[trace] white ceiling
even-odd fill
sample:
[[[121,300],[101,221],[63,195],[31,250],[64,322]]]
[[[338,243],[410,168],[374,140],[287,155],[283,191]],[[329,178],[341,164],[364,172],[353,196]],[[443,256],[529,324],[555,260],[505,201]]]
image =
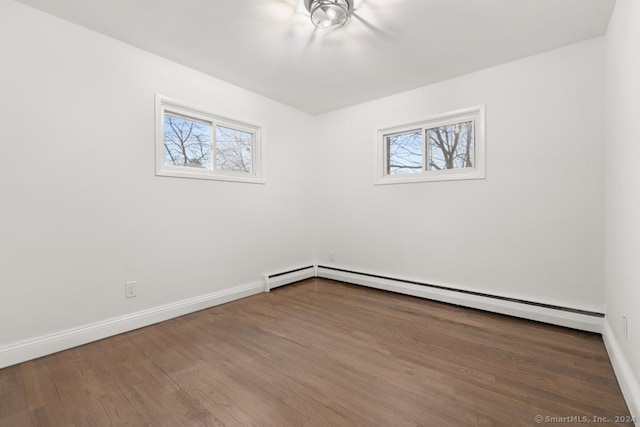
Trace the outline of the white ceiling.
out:
[[[356,14],[343,28],[329,31],[315,30],[301,0],[17,0],[20,2],[279,101],[312,114],[317,114],[393,94],[605,34],[615,0],[355,0]]]

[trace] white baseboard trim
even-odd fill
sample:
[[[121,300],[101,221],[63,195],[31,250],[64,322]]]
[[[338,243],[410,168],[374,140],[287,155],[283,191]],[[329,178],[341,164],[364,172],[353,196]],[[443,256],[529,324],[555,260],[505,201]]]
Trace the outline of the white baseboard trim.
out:
[[[602,333],[603,323],[603,318],[594,316],[527,304],[481,296],[462,293],[450,290],[439,289],[386,278],[372,277],[368,275],[335,270],[318,266],[318,276],[321,277],[364,286],[400,293],[453,304],[547,323],[591,332]]]
[[[299,268],[287,273],[278,273],[264,276],[264,291],[268,292],[272,289],[309,278],[316,276],[314,265],[309,267]]]
[[[604,324],[603,339],[617,379],[628,407],[632,416],[636,419],[636,426],[640,426],[640,383],[633,373],[609,323],[605,320]]]
[[[9,366],[61,351],[160,322],[263,292],[264,286],[262,282],[257,282],[239,286],[176,302],[86,325],[5,346],[0,347],[0,368]]]

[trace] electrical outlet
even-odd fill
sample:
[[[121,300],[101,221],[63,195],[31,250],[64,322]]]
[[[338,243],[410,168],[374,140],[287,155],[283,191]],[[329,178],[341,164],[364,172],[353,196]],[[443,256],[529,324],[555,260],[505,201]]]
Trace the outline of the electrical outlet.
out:
[[[125,297],[128,298],[132,298],[137,296],[137,283],[136,281],[132,281],[130,282],[126,282],[125,287]]]
[[[332,250],[330,253],[329,251],[329,261],[331,262],[335,262],[335,254]]]
[[[627,315],[623,314],[622,319],[622,321],[623,335],[625,339],[628,339],[628,320]]]

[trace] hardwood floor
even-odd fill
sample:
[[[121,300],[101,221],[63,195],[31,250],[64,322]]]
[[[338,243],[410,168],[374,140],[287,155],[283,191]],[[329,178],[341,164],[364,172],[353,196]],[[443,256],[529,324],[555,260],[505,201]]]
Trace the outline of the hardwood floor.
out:
[[[534,417],[606,417],[615,425],[615,417],[629,415],[599,334],[592,334],[320,279],[309,280],[63,352],[0,370],[0,426],[139,426],[200,426],[204,425],[311,426],[347,425],[504,426],[538,425]],[[548,418],[541,424],[560,421]]]

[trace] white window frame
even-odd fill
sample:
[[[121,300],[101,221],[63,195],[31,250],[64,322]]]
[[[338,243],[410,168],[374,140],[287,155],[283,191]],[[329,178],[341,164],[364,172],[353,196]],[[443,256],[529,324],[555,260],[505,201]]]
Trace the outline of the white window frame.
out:
[[[262,127],[210,113],[201,108],[197,108],[171,98],[156,94],[156,175],[173,177],[265,184],[264,167],[264,143],[262,139]],[[211,168],[198,168],[186,166],[166,165],[164,158],[165,151],[164,140],[164,121],[165,113],[181,116],[187,119],[191,118],[197,121],[211,124],[211,134],[210,138],[211,150]],[[217,125],[252,134],[251,159],[252,165],[250,173],[237,171],[216,170],[216,129]]]
[[[379,185],[437,181],[485,179],[485,104],[474,107],[450,112],[429,118],[425,120],[404,125],[389,127],[377,130],[376,140],[375,171],[374,184]],[[474,121],[474,168],[460,168],[445,170],[424,170],[428,162],[428,141],[426,141],[426,131],[429,129],[469,121]],[[387,173],[388,155],[386,147],[386,138],[393,135],[417,130],[421,130],[423,142],[423,171],[418,173],[391,175]]]

